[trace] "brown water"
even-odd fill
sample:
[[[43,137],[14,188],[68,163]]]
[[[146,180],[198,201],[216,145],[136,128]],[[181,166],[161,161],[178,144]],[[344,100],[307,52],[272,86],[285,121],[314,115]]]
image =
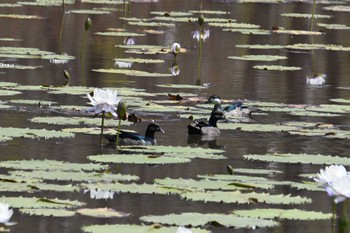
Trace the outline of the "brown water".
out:
[[[311,43],[311,36],[294,36],[281,34],[261,35],[246,35],[230,32],[223,32],[221,28],[211,28],[204,26],[210,30],[210,37],[203,45],[200,79],[202,83],[213,83],[211,88],[194,92],[203,97],[218,93],[222,98],[241,99],[297,104],[320,104],[329,103],[331,98],[350,98],[350,91],[337,88],[350,86],[349,52],[342,52],[317,50],[312,53],[308,51],[276,50],[251,50],[234,47],[239,44],[278,44]],[[191,37],[191,32],[199,28],[196,23],[177,23],[175,27],[163,28],[165,35],[149,35],[135,39],[137,44],[150,44],[169,45],[176,41],[189,51],[178,56],[177,62],[181,70],[180,76],[165,78],[143,78],[92,72],[91,68],[113,68],[113,59],[117,57],[129,57],[122,49],[115,48],[115,44],[122,44],[124,38],[99,36],[93,33],[113,28],[120,28],[125,22],[119,19],[123,13],[119,12],[103,15],[90,15],[93,25],[87,36],[84,57],[84,78],[82,78],[81,64],[78,59],[62,65],[49,63],[49,61],[22,59],[15,62],[24,65],[41,65],[45,67],[34,71],[14,70],[3,70],[0,74],[0,81],[9,81],[27,85],[64,85],[62,70],[67,69],[72,76],[70,86],[116,87],[127,86],[145,89],[149,92],[174,92],[174,90],[157,87],[156,84],[170,83],[181,84],[195,84],[198,77],[198,42]],[[216,161],[200,159],[194,160],[190,164],[157,166],[135,165],[112,166],[112,171],[138,175],[145,182],[152,182],[154,178],[174,177],[194,178],[199,174],[226,174],[226,163],[238,167],[272,168],[285,172],[273,178],[299,181],[298,174],[316,172],[320,167],[316,166],[250,162],[243,161],[242,155],[252,153],[306,153],[349,156],[348,140],[332,139],[313,137],[290,136],[283,134],[248,133],[235,131],[223,131],[216,142],[217,146],[225,149],[225,155],[229,159]],[[181,200],[176,196],[116,194],[114,199],[106,201],[91,200],[88,195],[81,193],[55,193],[45,194],[51,198],[75,199],[88,203],[88,207],[109,207],[125,212],[132,213],[131,217],[118,219],[98,219],[79,216],[64,218],[31,217],[17,213],[11,219],[19,223],[11,228],[11,232],[80,232],[83,225],[111,223],[141,223],[138,219],[142,215],[190,212],[214,212],[223,213],[248,206],[243,205],[190,202]],[[59,40],[59,36],[62,19],[62,7],[33,7],[25,6],[14,8],[0,8],[0,14],[8,13],[38,15],[47,18],[43,20],[28,20],[0,18],[1,32],[0,37],[10,37],[22,40],[17,42],[0,42],[0,46],[12,46],[33,47],[58,53],[65,52],[78,57],[82,39],[84,21],[89,16],[82,14],[65,14],[61,46]],[[78,134],[75,138],[68,140],[34,140],[18,139],[0,144],[1,160],[18,159],[52,159],[76,162],[87,162],[87,155],[101,153],[96,136]],[[231,17],[239,22],[258,24],[264,29],[280,26],[290,29],[309,30],[310,20],[279,16],[283,13],[310,13],[312,9],[311,2],[292,2],[275,4],[253,3],[240,4],[233,1],[209,1],[203,1],[203,9],[227,11]],[[164,145],[183,146],[188,145],[187,127],[188,120],[179,118],[174,114],[168,114],[164,117],[151,116],[157,118],[166,133],[157,135],[158,144]],[[181,0],[161,0],[156,3],[131,3],[129,17],[150,18],[150,11],[176,11],[199,10],[200,1]],[[292,66],[301,66],[302,71],[286,72],[258,70],[251,68],[255,62],[238,61],[227,59],[228,55],[264,54],[285,55],[289,59],[277,63]],[[326,232],[331,230],[331,221],[283,221],[280,226],[272,229],[240,230],[210,227],[213,232]],[[0,111],[0,127],[42,127],[42,125],[29,123],[28,119],[34,116],[47,116],[46,112],[35,110],[28,112]],[[260,123],[270,123],[291,120],[320,121],[348,126],[350,122],[348,117],[328,118],[319,118],[291,117],[281,113],[272,113],[267,116],[257,116],[252,119]],[[290,193],[312,197],[313,203],[299,208],[331,212],[331,204],[325,193],[319,192],[313,193],[280,188],[279,193]],[[313,37],[313,44],[339,44],[349,48],[349,30],[326,30],[326,35]],[[52,100],[64,104],[85,105],[84,99],[75,97],[42,94],[38,92],[25,92],[20,98]],[[347,12],[324,11],[321,7],[329,5],[317,5],[316,13],[332,15],[333,19],[320,19],[315,21],[350,25],[350,18]],[[137,65],[132,68],[153,72],[167,73],[174,58],[169,54],[149,57],[166,59],[165,63],[160,65]],[[327,74],[326,84],[321,87],[306,86],[306,76],[317,72]],[[77,9],[91,9],[94,5],[77,2],[76,4],[66,6],[66,10]],[[132,127],[136,130],[143,131],[147,122]],[[127,25],[128,31],[137,31],[139,27]],[[105,148],[104,153],[113,152],[113,149]],[[13,98],[1,97],[1,101]],[[45,125],[44,128],[57,128]],[[5,1],[13,4],[17,1]],[[315,30],[322,29],[315,25]]]

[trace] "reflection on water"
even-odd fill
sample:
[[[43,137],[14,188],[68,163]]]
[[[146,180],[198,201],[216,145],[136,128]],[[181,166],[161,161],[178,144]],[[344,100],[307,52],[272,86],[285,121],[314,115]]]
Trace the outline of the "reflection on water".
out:
[[[89,15],[93,23],[85,42],[83,64],[77,59],[69,62],[57,59],[48,61],[10,58],[0,60],[1,64],[38,65],[45,67],[34,71],[7,69],[0,73],[1,81],[17,82],[24,85],[61,85],[65,81],[61,71],[65,70],[70,73],[69,86],[116,87],[127,86],[146,89],[150,93],[187,92],[206,98],[215,94],[224,99],[238,99],[295,104],[328,104],[334,98],[350,99],[348,52],[317,50],[311,52],[286,49],[253,50],[235,47],[236,45],[253,44],[285,45],[299,43],[312,43],[309,36],[280,34],[260,35],[226,32],[217,27],[210,27],[205,20],[203,28],[199,27],[197,21],[192,23],[178,23],[173,27],[154,27],[164,34],[148,34],[144,37],[132,38],[100,36],[94,33],[104,31],[110,28],[123,28],[137,33],[144,29],[120,19],[121,16],[140,18],[150,18],[151,11],[183,11],[199,9],[199,1],[177,1],[163,0],[158,2],[131,1],[124,6],[125,11],[116,11],[106,15]],[[132,165],[114,165],[112,171],[138,175],[142,182],[150,183],[156,178],[174,177],[197,178],[197,174],[226,174],[226,164],[236,167],[273,168],[284,172],[275,179],[300,181],[299,175],[318,172],[319,166],[298,165],[243,161],[242,155],[272,153],[306,153],[348,156],[348,144],[347,140],[295,136],[273,133],[249,133],[236,130],[221,131],[220,135],[214,138],[207,138],[200,135],[187,135],[188,120],[180,119],[176,113],[159,116],[146,116],[160,121],[166,133],[157,137],[158,144],[177,146],[198,146],[225,150],[226,160],[210,161],[197,159],[188,164],[156,166]],[[138,218],[143,215],[188,212],[216,212],[227,213],[242,206],[184,201],[175,196],[120,194],[107,191],[90,190],[88,195],[81,193],[59,193],[59,198],[80,200],[88,203],[89,208],[107,206],[133,215],[126,219],[96,219],[79,216],[73,218],[53,219],[31,217],[15,212],[11,219],[20,223],[10,228],[12,232],[79,232],[82,225],[113,223],[140,223]],[[83,27],[87,14],[72,14],[69,10],[95,7],[77,0],[75,4],[66,4],[64,15],[61,7],[36,7],[0,8],[0,13],[28,14],[43,16],[44,20],[27,20],[0,18],[0,24],[3,28],[1,37],[20,39],[13,41],[0,41],[1,46],[37,47],[42,50],[69,54],[78,58],[84,33]],[[75,139],[43,140],[39,142],[20,138],[0,144],[1,160],[20,159],[53,159],[77,162],[87,162],[87,155],[114,152],[113,146],[99,149],[97,135],[79,135]],[[214,9],[231,13],[225,18],[231,18],[243,23],[256,24],[267,31],[276,26],[292,29],[308,30],[310,21],[304,19],[280,16],[282,13],[301,12],[306,13],[311,12],[312,4],[305,2],[294,2],[274,4],[254,3],[241,4],[236,1],[203,1],[203,9]],[[187,51],[178,55],[175,63],[172,54],[150,56],[138,55],[143,58],[165,59],[164,64],[147,64],[115,62],[115,58],[126,58],[134,56],[126,53],[124,49],[114,47],[121,44],[156,45],[170,46],[176,40]],[[249,54],[265,54],[287,56],[287,60],[279,61],[281,65],[302,67],[302,71],[288,72],[275,72],[254,69],[255,62],[226,59],[230,56],[239,56]],[[311,233],[332,231],[332,224],[330,220],[313,222],[282,221],[279,227],[272,229],[259,229],[258,232]],[[295,117],[281,113],[253,114],[252,120],[259,123],[281,122],[295,120],[322,122],[349,126],[350,122],[347,116],[328,118]],[[0,111],[1,127],[41,127],[28,121],[31,117],[48,114],[32,109],[29,111]],[[325,198],[324,193],[276,187],[283,193],[312,196],[313,203],[300,208],[332,213],[332,203]],[[92,69],[120,67],[126,68],[132,65],[133,69],[161,73],[172,73],[172,77],[143,78],[93,72]],[[28,91],[23,91],[21,98],[49,100],[67,105],[87,105],[86,100],[72,96],[54,95]],[[312,37],[313,44],[338,44],[349,48],[348,30],[326,30],[325,35]],[[317,22],[350,24],[350,18],[346,12],[326,11],[318,4],[316,13],[332,15],[332,19],[317,19],[314,26],[317,31]],[[210,88],[202,90],[166,89],[156,86],[163,83],[182,84],[210,84]],[[212,232],[243,232],[239,230],[211,227]],[[142,132],[148,122],[139,122],[131,129]],[[315,77],[304,78],[316,71],[322,75]],[[47,197],[56,197],[54,193],[46,192]],[[2,96],[1,101],[13,98]],[[245,232],[257,232],[248,228]],[[56,126],[44,126],[51,129]]]

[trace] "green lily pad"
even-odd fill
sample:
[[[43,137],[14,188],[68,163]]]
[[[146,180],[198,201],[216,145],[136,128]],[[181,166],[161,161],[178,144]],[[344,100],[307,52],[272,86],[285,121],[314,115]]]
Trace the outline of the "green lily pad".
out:
[[[290,163],[312,164],[323,164],[321,165],[327,164],[331,165],[332,164],[337,164],[350,165],[350,158],[344,157],[325,155],[315,154],[294,154],[290,153],[286,154],[280,154],[274,153],[276,154],[272,154],[258,155],[256,154],[244,155],[243,158],[248,160],[252,160],[269,162]]]
[[[282,49],[285,47],[281,45],[275,45],[265,44],[266,45],[255,44],[247,45],[249,44],[245,45],[236,45],[234,46],[240,48],[257,49]]]
[[[297,13],[282,13],[281,16],[288,17],[300,18],[304,18],[311,19],[313,17],[315,19],[329,19],[333,17],[332,15],[328,15],[314,14]]]
[[[284,47],[288,49],[303,50],[322,50],[339,51],[350,51],[350,47],[345,47],[341,45],[329,44],[295,44],[291,45],[288,45]]]
[[[332,5],[334,6],[323,7],[324,10],[327,10],[341,12],[350,12],[350,6],[342,5]]]
[[[22,92],[9,90],[0,90],[0,96],[9,96],[22,94]]]
[[[98,72],[105,73],[120,74],[124,74],[129,76],[140,77],[172,77],[172,74],[158,73],[153,73],[145,71],[137,70],[119,69],[93,69],[93,71]]]
[[[39,129],[19,128],[6,128],[0,127],[1,133],[0,137],[0,141],[6,141],[11,140],[15,137],[20,137],[33,139],[38,138],[50,139],[53,138],[62,138],[66,137],[70,138],[76,136],[72,133],[59,131],[51,130]]]
[[[62,6],[62,1],[60,0],[35,0],[37,1],[32,2],[34,1],[29,2],[25,1],[20,1],[16,3],[19,4],[26,6],[42,6],[40,7],[49,6]],[[64,0],[65,4],[71,4],[75,3],[74,0]]]
[[[209,26],[215,27],[232,28],[246,28],[255,29],[260,28],[260,26],[255,24],[244,23],[240,23],[232,22],[232,20],[229,22],[217,22],[209,23],[208,22]]]
[[[251,35],[270,35],[272,31],[258,28],[224,28],[223,31],[228,32],[237,32],[242,34]]]
[[[33,70],[38,69],[43,67],[41,66],[30,66],[22,65],[14,64],[10,64],[0,63],[0,69],[11,69],[28,70]]]
[[[83,229],[84,232],[93,233],[115,232],[122,233],[143,233],[147,232],[152,233],[175,233],[178,227],[167,227],[159,225],[160,224],[154,225],[125,225],[117,224],[113,225],[109,224],[105,225],[96,225],[84,226]],[[192,231],[196,233],[209,233],[210,231],[197,228],[191,228]]]
[[[63,192],[74,192],[79,190],[79,187],[71,185],[62,185],[52,184],[40,183],[36,183],[35,179],[30,179],[25,180],[29,183],[23,183],[26,181],[22,181],[22,183],[6,182],[0,182],[0,191],[3,192],[29,192],[27,193],[34,192],[42,191]],[[17,177],[8,176],[8,179],[16,178]],[[23,180],[27,178],[22,176]]]
[[[83,206],[86,204],[83,202],[67,200],[63,200],[55,198],[55,199],[40,198],[34,197],[6,197],[2,196],[1,198],[0,196],[0,202],[6,203],[13,207],[14,208],[39,208],[37,209],[43,208],[54,209],[69,208],[73,208]]]
[[[58,117],[53,117],[49,116],[51,117],[35,117],[29,120],[34,123],[43,123],[57,125],[86,125],[101,126],[101,118],[97,117],[96,118],[76,117],[64,117],[56,116]],[[112,119],[105,119],[104,122],[104,126],[106,127],[110,127],[117,126],[117,121]]]
[[[275,61],[283,59],[287,59],[287,57],[286,56],[270,55],[246,55],[242,56],[230,56],[227,58],[232,59],[238,60],[253,61]]]
[[[107,163],[121,163],[142,164],[165,164],[182,163],[186,163],[190,162],[190,159],[186,158],[174,157],[155,155],[130,154],[104,154],[106,155],[101,154],[103,155],[98,155],[88,156],[88,160],[89,159],[96,162]]]
[[[23,208],[18,211],[22,214],[27,214],[33,216],[53,217],[71,217],[75,215],[75,211],[68,210],[62,209],[58,209],[40,208],[35,209],[29,208]]]
[[[253,67],[253,68],[262,70],[279,71],[295,71],[303,69],[300,67],[291,66],[275,65],[256,65],[254,66]]]
[[[57,104],[56,102],[41,100],[22,99],[14,99],[9,101],[10,103],[19,104],[37,105],[39,106],[40,104],[40,106],[45,105]]]
[[[155,86],[166,88],[171,88],[188,89],[204,89],[208,88],[204,86],[193,85],[177,84],[160,84]]]
[[[122,62],[139,63],[143,63],[147,64],[152,63],[152,64],[154,63],[158,64],[159,63],[164,63],[165,61],[161,59],[150,59],[134,58],[118,58],[113,61],[115,62]]]
[[[115,218],[126,217],[130,215],[131,214],[116,211],[116,210],[109,208],[92,208],[94,209],[88,208],[81,208],[83,209],[78,209],[77,212],[78,213],[82,215],[93,217],[104,218]]]
[[[261,193],[251,192],[229,191],[208,191],[204,192],[188,192],[182,193],[179,195],[187,200],[210,202],[227,203],[246,204],[258,202],[258,203],[275,204],[284,204],[286,205],[311,203],[311,199],[306,197],[277,194]]]
[[[11,14],[0,14],[0,18],[4,18],[19,19],[29,20],[32,19],[45,19],[45,18],[40,16],[34,15],[27,15]]]
[[[288,132],[294,130],[298,130],[297,126],[293,126],[278,124],[265,124],[247,123],[237,123],[233,124],[219,124],[218,127],[222,130],[231,130],[233,129],[242,131],[253,132]]]
[[[83,182],[81,181],[90,182],[104,182],[127,181],[134,181],[139,179],[139,177],[131,175],[115,174],[102,173],[90,172],[72,172],[56,170],[46,171],[35,170],[33,171],[10,171],[11,176],[16,177],[23,177],[39,179],[52,180],[68,181],[72,181]]]
[[[105,170],[109,167],[108,166],[99,164],[87,163],[73,163],[61,161],[53,160],[10,160],[6,161],[1,161],[0,163],[0,167],[8,168],[12,169],[29,170],[40,170],[53,171],[57,170],[64,171],[90,171]]]
[[[240,217],[228,214],[209,213],[205,214],[197,213],[193,213],[187,212],[189,213],[175,214],[163,215],[155,216],[157,215],[144,216],[140,218],[140,220],[149,223],[154,223],[170,225],[177,225],[182,226],[180,225],[200,226],[204,226],[211,223],[217,225],[221,225],[226,227],[243,228],[268,227],[278,226],[278,222],[270,220],[258,219]]]
[[[18,47],[0,47],[0,57],[5,58],[16,58],[37,59],[44,59],[48,60],[53,59],[67,60],[71,60],[75,58],[73,56],[57,54],[53,53],[54,52],[43,51],[36,48]]]
[[[110,14],[110,12],[108,11],[96,9],[78,9],[76,10],[70,10],[69,13],[79,14],[96,15]]]
[[[255,218],[262,219],[260,218],[267,219],[281,219],[302,220],[324,220],[333,218],[331,213],[325,213],[314,211],[309,211],[297,209],[281,209],[271,208],[269,209],[263,209],[241,210],[236,210],[232,212],[232,213],[241,217],[246,217]]]
[[[97,32],[94,34],[104,36],[122,37],[136,37],[145,36],[146,34],[139,33],[125,32],[121,31],[123,32],[114,31],[111,31],[107,32]]]

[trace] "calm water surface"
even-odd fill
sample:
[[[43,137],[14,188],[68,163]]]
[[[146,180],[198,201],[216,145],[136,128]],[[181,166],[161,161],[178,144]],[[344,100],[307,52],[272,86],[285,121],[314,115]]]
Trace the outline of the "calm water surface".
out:
[[[27,20],[0,18],[1,32],[0,37],[22,39],[16,42],[0,42],[0,46],[12,46],[33,47],[58,53],[65,52],[78,57],[82,39],[84,21],[89,15],[94,25],[88,33],[84,58],[83,79],[81,64],[78,58],[66,64],[52,64],[48,61],[23,59],[14,62],[24,65],[40,65],[44,67],[36,70],[1,70],[0,81],[8,81],[26,85],[64,85],[62,70],[67,69],[72,76],[70,86],[115,87],[127,86],[146,89],[147,92],[162,93],[191,92],[205,98],[215,93],[223,98],[252,100],[294,104],[329,104],[331,98],[350,98],[350,91],[338,88],[350,86],[349,52],[316,51],[270,50],[251,50],[234,47],[240,44],[276,44],[285,45],[297,43],[306,43],[335,44],[350,47],[349,30],[326,30],[324,36],[293,36],[285,34],[257,35],[223,32],[221,28],[205,27],[210,30],[210,37],[203,45],[200,79],[202,83],[211,83],[213,87],[202,90],[179,90],[159,88],[156,84],[172,83],[177,84],[196,84],[198,77],[198,42],[191,37],[191,32],[198,28],[197,23],[177,23],[175,27],[164,27],[165,34],[144,36],[136,39],[136,44],[169,45],[177,40],[188,52],[178,55],[177,62],[181,70],[180,76],[165,78],[144,78],[92,72],[94,68],[113,68],[113,58],[133,56],[114,46],[123,43],[124,38],[99,36],[93,33],[126,26],[129,31],[138,32],[141,28],[126,24],[120,18],[124,12],[117,12],[105,15],[65,14],[61,46],[59,40],[62,12],[62,7],[25,7],[0,8],[0,14],[26,14],[43,16],[44,20]],[[183,165],[148,166],[144,165],[128,165],[112,166],[112,171],[140,176],[141,181],[151,183],[156,178],[174,177],[194,178],[199,174],[226,174],[226,163],[236,167],[268,168],[282,170],[284,174],[270,177],[279,180],[291,180],[300,181],[298,174],[315,172],[319,170],[318,166],[249,162],[242,160],[242,155],[253,153],[304,153],[349,156],[348,140],[255,133],[249,133],[230,130],[222,132],[215,146],[225,149],[226,160],[210,160],[198,159]],[[248,206],[242,205],[182,201],[176,196],[116,194],[114,199],[106,201],[91,200],[88,195],[81,193],[55,193],[40,194],[51,198],[75,199],[88,203],[88,208],[109,206],[119,211],[132,213],[131,217],[118,219],[98,219],[78,216],[67,218],[30,217],[16,212],[12,219],[19,223],[11,228],[11,232],[80,232],[83,225],[111,223],[134,223],[141,224],[138,218],[144,215],[189,212],[211,212],[224,213]],[[87,155],[101,153],[97,136],[78,134],[74,139],[42,140],[16,139],[0,144],[1,154],[0,160],[31,159],[52,159],[76,162],[88,162]],[[203,1],[203,9],[227,11],[231,15],[223,17],[235,19],[239,22],[257,24],[263,29],[270,29],[276,25],[290,29],[309,30],[311,20],[296,18],[282,17],[281,13],[311,13],[312,4],[304,1],[274,4],[258,3],[238,3],[234,1],[209,1]],[[157,135],[158,145],[187,146],[190,139],[187,135],[188,119],[181,119],[173,113],[165,116],[147,116],[159,121],[166,133]],[[200,1],[191,0],[161,0],[156,3],[131,3],[129,17],[150,18],[150,11],[176,11],[199,10]],[[272,229],[242,230],[219,228],[209,228],[214,232],[291,232],[296,233],[327,232],[331,230],[330,221],[283,221],[280,226]],[[302,67],[301,71],[287,72],[256,70],[252,65],[265,63],[230,60],[228,56],[267,54],[288,56],[277,64]],[[34,109],[28,112],[0,111],[1,127],[24,127],[61,129],[60,127],[28,123],[33,116],[47,116],[47,112]],[[325,118],[291,117],[281,113],[272,113],[268,115],[257,115],[252,119],[260,123],[273,123],[291,120],[318,121],[349,126],[349,117]],[[289,188],[279,188],[275,193],[289,193],[311,197],[314,203],[299,208],[331,212],[331,204],[325,193],[296,191]],[[63,105],[87,105],[85,98],[45,94],[38,92],[26,92],[18,98],[41,99],[58,102]],[[336,12],[323,10],[324,5],[317,5],[316,13],[332,15],[333,19],[320,19],[315,21],[350,25],[350,18],[348,12]],[[133,68],[153,72],[168,73],[173,60],[172,54],[148,57],[165,59],[165,63],[160,65],[134,65]],[[306,77],[314,73],[327,73],[326,85],[320,87],[306,86]],[[91,9],[97,5],[77,2],[66,6],[67,11],[74,9]],[[147,124],[147,120],[130,128],[143,132]],[[112,153],[113,149],[105,148],[102,153]],[[1,97],[2,101],[14,97]],[[325,29],[315,26],[315,30]],[[5,1],[13,4],[18,1]],[[207,144],[202,147],[213,147]],[[13,193],[5,193],[8,197]]]

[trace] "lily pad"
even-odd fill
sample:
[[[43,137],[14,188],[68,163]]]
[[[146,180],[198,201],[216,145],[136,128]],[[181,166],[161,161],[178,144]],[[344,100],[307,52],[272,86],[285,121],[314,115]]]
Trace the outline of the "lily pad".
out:
[[[180,225],[191,226],[204,226],[211,223],[216,225],[220,225],[228,227],[241,228],[269,227],[277,226],[278,222],[270,220],[258,219],[240,217],[228,214],[209,213],[205,214],[197,213],[192,213],[188,212],[188,213],[177,214],[161,215],[156,215],[144,216],[140,218],[140,220],[149,223],[154,223],[170,225],[175,225],[182,226]]]
[[[145,71],[137,70],[118,69],[93,69],[93,71],[98,72],[105,73],[120,74],[124,74],[129,76],[140,77],[172,77],[172,74],[158,73],[153,73]]]
[[[227,58],[232,59],[238,60],[255,61],[275,61],[283,59],[287,59],[287,57],[286,56],[270,55],[246,55],[242,56],[230,56]]]
[[[39,129],[19,128],[6,128],[0,127],[1,133],[0,137],[0,141],[6,141],[11,140],[15,137],[20,137],[33,139],[38,138],[50,139],[53,138],[63,138],[67,137],[68,138],[76,136],[72,133],[59,131],[51,130]]]
[[[258,155],[256,154],[244,155],[243,158],[249,160],[263,161],[268,162],[287,163],[291,163],[312,164],[323,164],[321,165],[327,164],[331,165],[332,164],[337,164],[350,165],[350,158],[346,157],[333,156],[327,155],[329,156],[317,154],[294,154],[290,153],[286,154],[280,154],[274,153],[276,154],[272,154]]]
[[[73,208],[82,206],[86,205],[84,204],[86,203],[73,200],[74,201],[68,200],[63,200],[55,198],[55,199],[40,198],[34,197],[6,197],[2,196],[1,198],[0,196],[0,201],[4,203],[7,203],[14,208],[39,208],[37,209],[43,208],[54,209],[69,208]]]
[[[288,17],[300,18],[304,18],[311,19],[313,17],[315,19],[329,19],[333,17],[332,15],[328,15],[314,14],[297,13],[282,13],[281,16]]]
[[[57,170],[64,171],[83,171],[81,170],[88,171],[105,170],[109,167],[108,166],[99,164],[87,163],[86,164],[82,163],[73,163],[61,161],[53,160],[11,160],[7,161],[1,161],[0,163],[0,167],[11,168],[11,169],[32,170],[40,170],[53,171]]]
[[[331,213],[325,213],[313,211],[309,211],[297,209],[281,209],[271,208],[269,209],[263,209],[241,210],[236,210],[232,212],[234,214],[242,217],[246,217],[262,219],[281,219],[302,220],[324,220],[333,218]]]
[[[119,224],[111,225],[112,224],[106,225],[96,225],[84,226],[83,229],[84,232],[93,233],[115,232],[122,233],[143,233],[147,232],[152,233],[175,233],[178,227],[170,227],[160,226],[159,224],[155,225],[123,225]],[[196,233],[209,233],[210,231],[197,228],[191,228],[192,231]]]
[[[256,65],[254,66],[253,67],[253,68],[262,70],[279,71],[295,71],[303,69],[300,67],[291,66],[275,65]]]
[[[71,217],[75,215],[75,211],[68,210],[62,209],[53,209],[45,208],[43,209],[39,208],[35,209],[29,208],[31,209],[25,208],[19,209],[20,213],[25,214],[27,214],[32,216],[36,216],[53,217]]]
[[[59,116],[55,117],[52,116],[48,117],[35,117],[29,120],[34,123],[42,123],[56,125],[85,125],[100,126],[101,124],[101,118],[97,118],[75,117],[61,117]],[[115,126],[117,125],[117,121],[112,119],[105,119],[104,122],[104,126],[109,127]]]
[[[77,212],[78,213],[82,215],[93,217],[102,218],[115,218],[126,217],[130,215],[131,214],[116,211],[116,210],[109,208],[81,208],[83,209],[78,209]]]

